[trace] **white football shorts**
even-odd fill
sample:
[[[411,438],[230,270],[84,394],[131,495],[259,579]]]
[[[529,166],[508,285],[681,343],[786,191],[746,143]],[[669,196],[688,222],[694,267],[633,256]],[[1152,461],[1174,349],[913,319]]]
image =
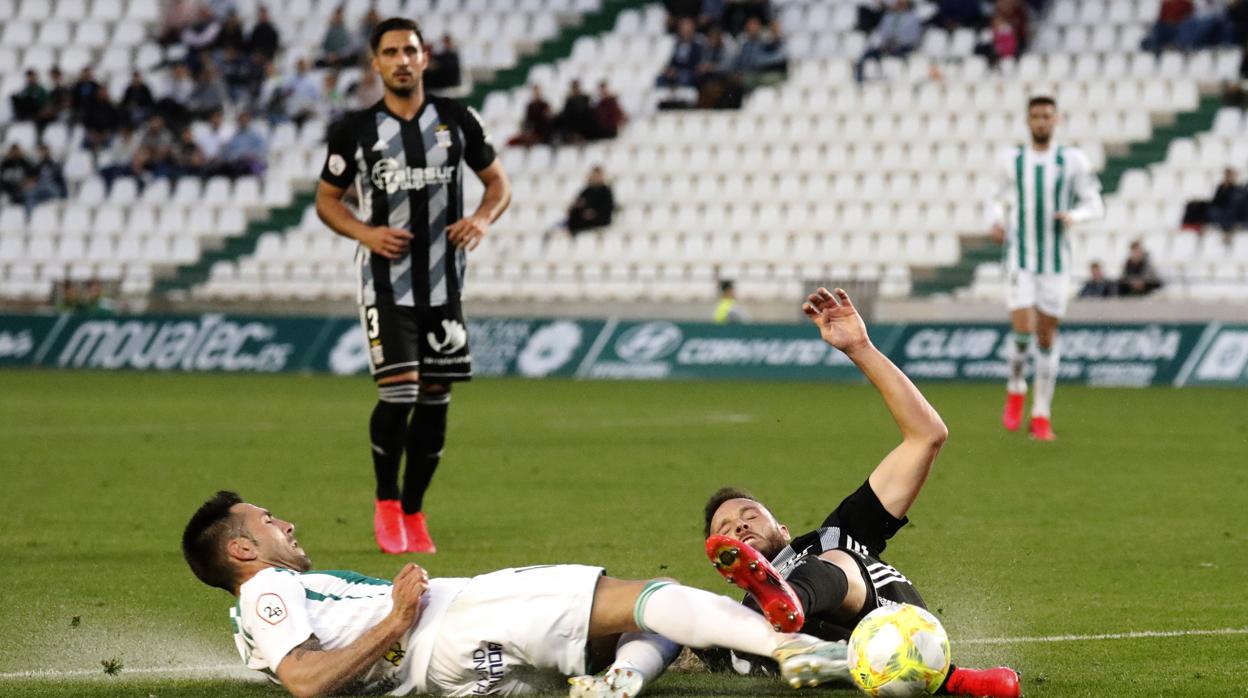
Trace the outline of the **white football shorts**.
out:
[[[1025,270],[1010,270],[1007,276],[1006,284],[1007,306],[1010,311],[1032,307],[1049,316],[1060,318],[1065,316],[1068,300],[1069,274],[1037,273]]]
[[[587,647],[589,624],[596,586],[604,568],[578,565],[542,565],[530,567],[510,568],[472,578],[455,599],[443,617],[428,668],[426,686],[430,693],[452,696],[505,695],[568,690],[565,677],[587,673]]]

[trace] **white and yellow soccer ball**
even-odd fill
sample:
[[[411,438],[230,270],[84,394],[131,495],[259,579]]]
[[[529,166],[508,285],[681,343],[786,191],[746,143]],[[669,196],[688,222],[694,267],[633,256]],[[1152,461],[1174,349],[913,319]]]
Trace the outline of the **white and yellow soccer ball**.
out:
[[[933,694],[940,686],[950,668],[950,650],[947,634],[936,617],[920,607],[908,604],[883,606],[868,614],[854,629],[848,644],[848,663],[853,682],[868,695],[903,698]]]

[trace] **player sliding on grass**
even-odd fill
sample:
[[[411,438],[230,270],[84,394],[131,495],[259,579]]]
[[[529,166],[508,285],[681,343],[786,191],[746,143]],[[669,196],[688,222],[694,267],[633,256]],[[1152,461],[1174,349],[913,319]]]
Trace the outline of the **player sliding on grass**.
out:
[[[877,466],[864,484],[843,500],[818,528],[794,539],[767,507],[746,491],[726,487],[713,494],[705,508],[706,551],[722,575],[751,593],[751,600],[778,629],[804,632],[828,640],[847,640],[855,625],[869,612],[886,604],[907,603],[927,608],[917,590],[903,574],[880,559],[888,540],[907,522],[906,514],[916,499],[949,432],[939,415],[902,371],[872,345],[863,322],[846,293],[839,288],[833,294],[820,287],[802,307],[817,327],[824,341],[848,355],[880,393],[902,433],[902,441]],[[953,667],[938,694],[1013,697],[1020,695],[1017,673],[1007,668],[976,670]],[[734,656],[730,666],[742,673],[761,668],[758,661]],[[712,653],[702,653],[713,667],[730,665]]]
[[[775,631],[764,618],[728,598],[666,580],[626,581],[604,576],[602,567],[547,565],[502,570],[470,578],[429,578],[424,568],[408,563],[391,582],[345,571],[311,571],[311,561],[295,537],[293,525],[225,490],[198,508],[183,533],[183,553],[194,574],[205,584],[226,590],[238,599],[230,613],[235,641],[246,665],[266,674],[298,697],[326,694],[368,694],[507,695],[550,690],[572,675],[572,697],[633,696],[642,684],[657,677],[679,649],[674,643],[699,648],[718,646],[775,659],[782,676],[793,685],[814,685],[846,674],[846,646],[808,636]],[[608,679],[584,675],[613,661]]]

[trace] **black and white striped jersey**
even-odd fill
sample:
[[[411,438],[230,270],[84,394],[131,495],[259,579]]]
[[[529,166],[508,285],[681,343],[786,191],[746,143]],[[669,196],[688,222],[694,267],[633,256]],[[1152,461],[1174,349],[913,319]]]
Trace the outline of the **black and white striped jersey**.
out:
[[[908,603],[927,608],[915,586],[901,572],[879,558],[889,540],[909,519],[895,519],[885,509],[866,481],[860,488],[844,499],[819,528],[799,536],[773,558],[772,563],[779,573],[786,578],[803,560],[833,550],[845,551],[856,559],[868,588],[868,597],[855,623],[872,610],[890,604]],[[847,640],[854,626],[817,616],[808,616],[802,632],[830,640]]]
[[[462,164],[478,172],[495,162],[495,150],[476,111],[451,99],[428,96],[420,111],[409,122],[388,111],[383,100],[368,109],[348,114],[331,128],[327,155],[320,179],[344,189],[354,185],[360,214],[371,225],[405,229],[413,233],[409,254],[393,261],[361,247],[356,253],[359,266],[359,304],[367,306],[382,304],[433,307],[459,302],[467,255],[447,240],[446,227],[464,217]]]

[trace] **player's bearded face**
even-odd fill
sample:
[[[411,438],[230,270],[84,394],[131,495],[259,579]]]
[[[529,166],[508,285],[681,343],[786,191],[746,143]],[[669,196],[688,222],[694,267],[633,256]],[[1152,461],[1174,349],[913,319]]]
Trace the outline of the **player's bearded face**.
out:
[[[428,62],[428,58],[417,34],[411,31],[391,31],[385,33],[381,38],[377,51],[372,60],[373,69],[378,72],[386,89],[400,96],[408,96],[421,84],[422,76]]]
[[[731,499],[722,504],[712,517],[710,532],[747,543],[768,558],[774,558],[788,543],[790,539],[787,528],[777,522],[769,510],[759,503],[748,499]]]
[[[1031,132],[1033,141],[1038,144],[1047,144],[1052,137],[1057,118],[1055,108],[1050,105],[1038,105],[1030,108],[1028,115],[1028,125]]]
[[[295,535],[295,528],[292,523],[276,518],[266,511],[257,508],[247,516],[246,528],[257,549],[258,557],[274,565],[301,572],[311,570],[311,561],[299,543]]]

